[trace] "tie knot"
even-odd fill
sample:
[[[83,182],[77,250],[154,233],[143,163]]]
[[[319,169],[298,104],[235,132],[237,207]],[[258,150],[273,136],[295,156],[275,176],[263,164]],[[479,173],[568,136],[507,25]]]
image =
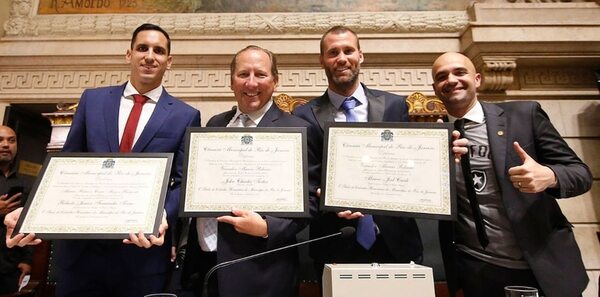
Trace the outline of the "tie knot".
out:
[[[353,109],[358,105],[358,101],[355,97],[351,96],[352,97],[347,97],[343,102],[341,106],[341,107],[344,111],[348,111]]]
[[[250,118],[247,114],[243,113],[241,113],[238,117],[238,126],[241,127],[246,127],[250,126],[251,122],[250,124],[251,119]]]
[[[134,104],[142,104],[142,105],[146,103],[149,98],[143,95],[138,94],[134,94],[133,96],[134,100]]]
[[[456,119],[454,122],[454,126],[456,130],[460,130],[459,131],[464,129],[464,119]]]

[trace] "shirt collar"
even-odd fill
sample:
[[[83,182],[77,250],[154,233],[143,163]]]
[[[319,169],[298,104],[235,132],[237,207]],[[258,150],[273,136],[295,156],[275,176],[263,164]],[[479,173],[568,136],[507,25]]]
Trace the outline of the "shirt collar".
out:
[[[156,104],[160,98],[161,94],[162,96],[163,89],[162,85],[161,85],[156,88],[149,91],[140,95],[143,95],[147,97],[152,101]],[[129,80],[125,88],[123,93],[123,97],[133,100],[133,95],[138,94],[140,94],[131,83]]]
[[[476,101],[475,105],[461,118],[467,119],[473,122],[479,123],[480,124],[484,122],[484,115],[482,107],[479,101]],[[451,115],[447,115],[450,122],[454,122],[457,118]]]
[[[266,113],[272,105],[273,104],[273,100],[271,99],[260,109],[256,111],[249,113],[247,113],[248,117],[256,124],[254,125],[258,125]],[[236,112],[231,120],[232,122],[236,120],[240,114],[242,114],[241,110],[238,108],[236,108]]]
[[[15,165],[14,167],[14,163],[12,163],[11,163],[9,168],[8,175],[4,178],[9,178],[17,173],[17,169]],[[4,176],[3,172],[1,175]],[[12,161],[14,162],[14,160]]]
[[[336,109],[339,110],[342,104],[347,97],[341,95],[335,92],[328,88],[327,91],[328,96],[331,102]],[[359,84],[357,88],[351,96],[352,96],[358,100],[361,104],[359,105],[363,105],[367,103],[367,99],[362,84]]]

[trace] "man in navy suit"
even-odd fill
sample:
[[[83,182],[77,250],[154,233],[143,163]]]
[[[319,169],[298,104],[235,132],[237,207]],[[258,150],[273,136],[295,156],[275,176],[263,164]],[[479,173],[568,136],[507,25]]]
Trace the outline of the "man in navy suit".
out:
[[[191,225],[184,274],[194,274],[197,295],[202,291],[202,281],[207,270],[216,264],[292,244],[296,242],[296,234],[308,224],[308,220],[263,216],[251,210],[233,210],[232,215],[217,217],[218,225],[215,231],[210,218],[196,218]],[[273,103],[272,96],[278,82],[278,73],[275,56],[268,50],[255,46],[249,46],[236,53],[231,64],[231,86],[237,102],[237,108],[214,116],[207,122],[207,127],[311,127],[308,123],[282,111]],[[208,295],[224,297],[255,296],[271,297],[298,296],[298,270],[299,262],[297,249],[289,249],[251,260],[238,263],[217,271],[218,282],[210,282]],[[316,136],[312,129],[307,129],[308,149],[307,153],[309,167],[319,162],[316,158],[320,143],[314,141]],[[318,186],[318,177],[310,176],[309,204],[312,212],[316,211],[315,193]]]
[[[561,211],[555,199],[571,197],[585,193],[591,187],[592,177],[588,167],[580,160],[561,137],[537,102],[509,102],[493,104],[478,101],[476,90],[481,81],[481,76],[467,57],[458,53],[445,53],[435,60],[432,71],[434,92],[444,103],[448,111],[450,121],[464,122],[464,136],[468,141],[468,155],[461,158],[469,160],[471,176],[464,177],[461,166],[457,166],[458,219],[455,223],[445,222],[440,225],[440,237],[449,286],[452,295],[461,287],[466,297],[489,296],[504,296],[504,285],[522,285],[535,287],[540,290],[540,296],[559,297],[580,297],[588,282],[588,277],[570,224]],[[474,207],[470,205],[469,196],[475,196],[478,203]],[[474,195],[470,195],[466,184],[472,184]],[[465,182],[466,178],[472,179],[473,183]],[[476,219],[479,212],[482,220]],[[481,227],[478,234],[478,220]]]
[[[199,126],[200,112],[168,94],[161,84],[165,71],[171,67],[170,37],[161,27],[151,24],[143,24],[134,31],[130,47],[126,54],[126,60],[131,69],[130,79],[126,84],[87,90],[82,95],[68,136],[63,149],[64,152],[175,152],[171,174],[171,184],[168,190],[163,218],[159,237],[131,233],[124,241],[108,240],[57,240],[58,269],[57,296],[124,296],[141,296],[162,291],[166,284],[168,269],[171,257],[171,235],[165,233],[168,225],[174,226],[178,211],[184,147],[183,142],[186,126]],[[7,245],[35,244],[40,242],[31,234],[26,236],[20,234],[7,241]],[[133,115],[138,95],[143,95],[137,128],[128,129],[130,114]],[[128,130],[131,135],[125,141]]]
[[[325,121],[343,122],[347,121],[370,122],[408,122],[408,107],[404,97],[382,91],[370,89],[359,82],[360,65],[364,61],[358,37],[351,29],[341,26],[331,27],[322,37],[320,45],[320,63],[327,75],[329,86],[325,93],[306,104],[295,109],[293,114],[311,123],[319,132],[319,138],[323,138]],[[375,215],[371,217],[357,212],[346,211],[338,213],[321,213],[310,225],[310,237],[314,238],[333,233],[345,226],[357,226],[357,238],[344,239],[340,238],[325,242],[318,242],[311,245],[310,254],[314,260],[317,274],[321,277],[324,263],[358,263],[387,262],[404,263],[412,261],[418,262],[422,260],[422,245],[415,219]],[[363,222],[367,222],[374,241],[370,244],[358,243]],[[354,107],[351,119],[344,109],[347,101],[353,101]],[[313,167],[313,174],[321,176],[321,167]]]

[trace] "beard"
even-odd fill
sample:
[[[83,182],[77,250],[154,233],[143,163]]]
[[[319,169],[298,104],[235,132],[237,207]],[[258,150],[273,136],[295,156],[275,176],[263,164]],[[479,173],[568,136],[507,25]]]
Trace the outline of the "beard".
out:
[[[328,69],[327,68],[326,73],[326,74],[329,80],[333,82],[338,88],[343,89],[348,89],[354,86],[358,80],[359,74],[359,69],[352,69],[351,72],[350,76],[337,76],[333,75],[332,71]]]
[[[8,164],[8,165],[12,162],[13,158],[12,156],[0,156],[0,166],[4,166]]]

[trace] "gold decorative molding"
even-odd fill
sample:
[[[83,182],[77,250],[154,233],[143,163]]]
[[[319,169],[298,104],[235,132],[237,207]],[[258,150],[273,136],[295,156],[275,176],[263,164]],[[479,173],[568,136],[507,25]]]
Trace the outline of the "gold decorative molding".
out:
[[[288,113],[291,113],[294,109],[296,107],[305,104],[310,101],[308,99],[293,97],[287,94],[283,93],[278,95],[273,98],[275,104],[282,110]]]
[[[160,25],[174,36],[265,35],[296,34],[320,34],[328,28],[334,25],[344,24],[361,33],[447,33],[461,32],[467,27],[469,20],[466,11],[423,11],[344,13],[203,13],[169,14],[97,14],[75,15],[36,15],[37,0],[13,0],[8,21],[3,25],[8,37],[42,37],[53,38],[76,37],[105,38],[109,36],[128,37],[136,26],[144,22],[152,22]]]
[[[51,113],[42,113],[42,116],[46,117],[50,122],[52,126],[70,126],[72,123],[73,117],[76,110],[75,109],[71,111],[59,111],[61,110]],[[77,106],[77,104],[70,104],[72,105]]]
[[[480,71],[482,75],[482,82],[479,91],[490,91],[495,92],[504,91],[514,82],[514,74],[517,68],[516,59],[507,57],[483,57],[481,61],[478,63]]]
[[[434,122],[438,119],[442,119],[446,114],[447,116],[447,111],[442,101],[435,96],[427,96],[419,92],[414,92],[407,97],[407,102],[409,109],[409,116],[412,122]]]

